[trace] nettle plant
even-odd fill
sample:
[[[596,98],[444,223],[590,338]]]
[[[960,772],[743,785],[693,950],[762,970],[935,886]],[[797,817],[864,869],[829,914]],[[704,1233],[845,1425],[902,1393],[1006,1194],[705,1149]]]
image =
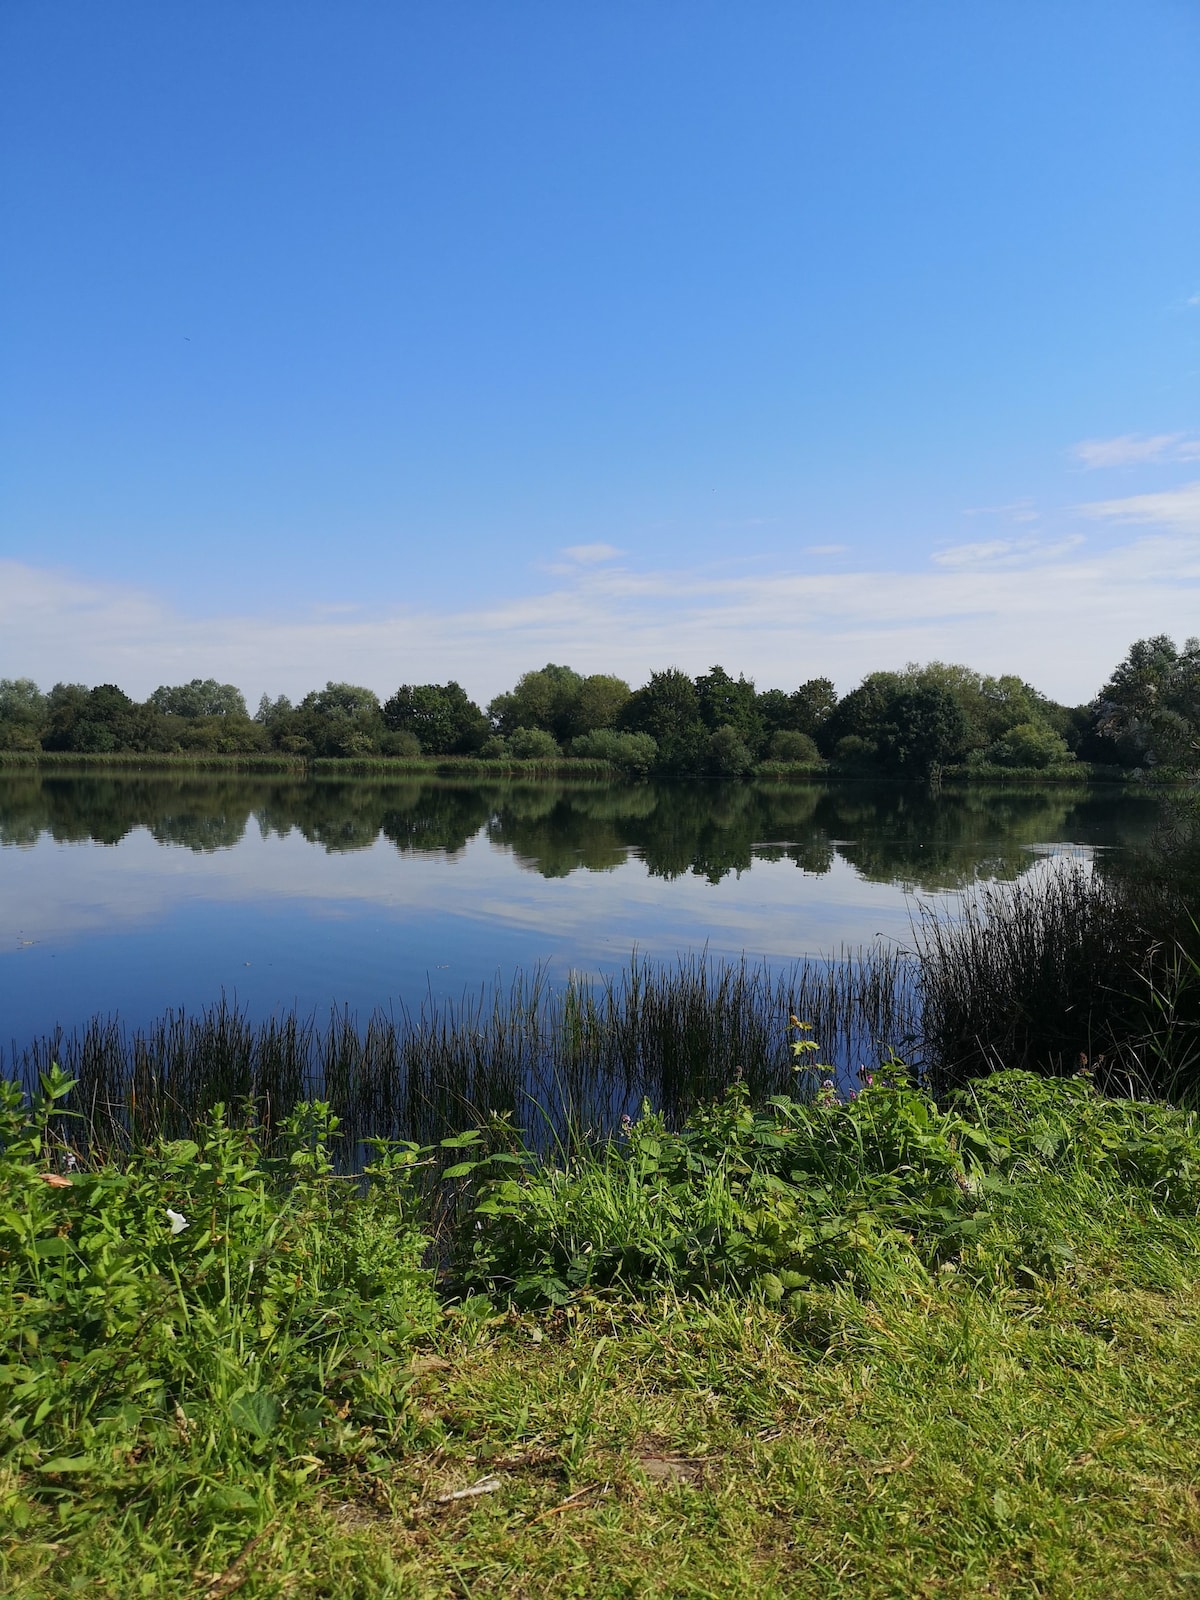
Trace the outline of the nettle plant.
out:
[[[900,1252],[934,1264],[955,1254],[986,1222],[984,1198],[996,1152],[988,1135],[957,1112],[938,1109],[893,1056],[850,1099],[839,1096],[807,1025],[795,1022],[798,1070],[815,1077],[818,1087],[810,1097],[777,1096],[756,1107],[740,1081],[674,1131],[647,1105],[619,1138],[555,1171],[528,1158],[519,1171],[479,1174],[476,1223],[461,1270],[467,1283],[529,1301],[564,1301],[581,1290],[609,1286],[635,1290],[666,1281],[680,1288],[755,1287],[776,1301],[816,1283],[848,1280],[866,1289]]]
[[[429,1242],[417,1223],[413,1171],[422,1154],[415,1146],[381,1148],[361,1181],[335,1177],[329,1153],[338,1122],[323,1103],[299,1106],[282,1130],[276,1157],[265,1158],[252,1128],[235,1128],[218,1104],[192,1139],[163,1142],[117,1163],[86,1171],[59,1134],[73,1082],[54,1067],[30,1103],[16,1083],[0,1083],[0,1320],[8,1335],[0,1379],[0,1456],[66,1493],[74,1473],[100,1474],[153,1443],[183,1445],[197,1462],[239,1452],[262,1455],[336,1448],[372,1432],[391,1436],[407,1426],[408,1343],[439,1316],[432,1274],[421,1264]]]

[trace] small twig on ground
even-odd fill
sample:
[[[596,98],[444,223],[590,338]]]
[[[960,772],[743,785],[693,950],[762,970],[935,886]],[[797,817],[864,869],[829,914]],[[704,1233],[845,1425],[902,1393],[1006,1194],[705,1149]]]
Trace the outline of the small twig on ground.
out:
[[[597,1482],[577,1491],[556,1505],[547,1509],[530,1519],[528,1525],[532,1525],[569,1508],[586,1497],[594,1493],[606,1491],[610,1486],[607,1482]]]

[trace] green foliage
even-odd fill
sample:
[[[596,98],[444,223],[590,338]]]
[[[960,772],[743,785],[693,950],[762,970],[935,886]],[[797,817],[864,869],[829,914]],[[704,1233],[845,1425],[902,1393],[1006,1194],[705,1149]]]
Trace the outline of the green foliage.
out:
[[[648,734],[621,732],[605,727],[579,736],[571,742],[571,755],[576,758],[606,761],[627,775],[640,778],[646,777],[656,765],[658,754],[657,744]]]
[[[920,777],[960,759],[968,743],[969,725],[961,705],[950,690],[935,684],[902,687],[888,699],[883,720],[876,734],[877,754],[884,770],[908,777]]]
[[[821,755],[814,740],[809,734],[793,729],[781,728],[772,735],[769,741],[767,753],[770,760],[780,763],[814,765],[820,763]]]
[[[1070,752],[1066,742],[1058,733],[1044,723],[1026,722],[1013,726],[997,741],[978,754],[979,764],[987,763],[1006,768],[1042,769],[1060,766],[1070,759]]]
[[[103,684],[89,690],[82,685],[54,685],[48,697],[48,727],[42,743],[46,749],[96,754],[146,750],[155,747],[156,719],[152,710],[137,705],[117,685]]]
[[[749,773],[754,764],[754,753],[734,726],[723,726],[717,728],[708,738],[707,753],[708,768],[714,775],[724,777],[741,777]]]
[[[1087,1077],[1051,1081],[1023,1072],[999,1072],[942,1108],[911,1082],[903,1064],[891,1057],[845,1099],[808,1057],[815,1045],[801,1034],[798,1069],[818,1085],[807,1100],[778,1096],[755,1108],[739,1084],[674,1132],[645,1106],[638,1122],[626,1121],[622,1138],[564,1168],[547,1168],[526,1154],[519,1169],[490,1172],[480,1184],[476,1228],[461,1266],[467,1284],[513,1295],[523,1303],[563,1303],[581,1291],[607,1287],[641,1295],[666,1284],[676,1289],[752,1288],[803,1313],[808,1292],[820,1284],[845,1283],[867,1294],[908,1262],[928,1270],[949,1264],[986,1279],[1053,1275],[1072,1258],[1030,1224],[1030,1186],[1074,1172],[1141,1189],[1153,1203],[1194,1218],[1200,1208],[1200,1124],[1195,1116],[1162,1106],[1101,1098]]]
[[[701,703],[694,682],[682,671],[672,668],[665,671],[652,673],[647,684],[633,693],[621,712],[620,726],[624,731],[647,734],[655,740],[659,753],[659,770],[670,773],[695,772],[702,766],[709,734],[701,715]]]
[[[826,1080],[804,1024],[794,1053],[807,1093],[755,1105],[739,1086],[676,1127],[647,1111],[615,1140],[557,1165],[529,1155],[503,1118],[430,1148],[376,1144],[361,1182],[331,1171],[336,1125],[319,1103],[298,1108],[271,1154],[217,1109],[194,1140],[161,1143],[124,1163],[74,1170],[60,1112],[69,1084],[52,1069],[32,1107],[11,1084],[0,1095],[0,1564],[14,1595],[451,1592],[467,1569],[493,1594],[661,1592],[668,1548],[674,1589],[728,1595],[967,1593],[1025,1594],[1029,1569],[1052,1575],[1046,1593],[1187,1596],[1194,1550],[1200,1137],[1196,1119],[1158,1105],[1103,1098],[1089,1080],[1000,1073],[938,1107],[892,1058],[850,1098]],[[422,1218],[436,1213],[458,1280],[425,1269]]]
[[[758,707],[754,683],[741,676],[735,682],[722,666],[715,665],[708,673],[697,678],[695,684],[701,719],[712,734],[728,729],[732,730],[738,741],[753,755],[757,754],[763,742],[765,731],[764,722]]]
[[[825,677],[806,681],[790,693],[775,689],[765,691],[757,696],[757,708],[768,735],[780,731],[802,732],[814,740],[839,703],[833,681]]]
[[[452,680],[444,685],[401,685],[382,707],[383,720],[393,733],[407,733],[417,741],[417,752],[438,755],[471,753],[478,750],[487,736],[487,719],[458,683]]]
[[[128,1163],[86,1170],[75,1162],[59,1108],[72,1084],[53,1067],[30,1105],[15,1083],[0,1084],[0,1321],[6,1329],[5,1364],[0,1367],[0,1462],[27,1475],[31,1498],[66,1505],[85,1482],[94,1490],[147,1478],[155,1452],[181,1451],[202,1522],[214,1509],[220,1478],[235,1463],[269,1475],[300,1451],[338,1453],[364,1432],[394,1439],[407,1425],[405,1344],[438,1319],[432,1278],[421,1264],[428,1241],[417,1223],[413,1174],[421,1154],[412,1146],[380,1147],[360,1186],[333,1176],[329,1149],[337,1121],[321,1103],[297,1107],[267,1160],[250,1130],[233,1128],[218,1104],[193,1139],[162,1142]]]
[[[48,702],[32,679],[25,678],[11,679],[0,677],[0,750],[31,750],[39,748],[48,715]]]
[[[183,718],[233,717],[245,720],[248,716],[245,700],[240,691],[232,684],[220,684],[212,678],[202,680],[197,678],[184,685],[158,687],[148,698],[147,704],[162,714]]]
[[[555,759],[562,753],[552,733],[540,728],[516,727],[507,739],[507,753],[517,761],[546,761]]]
[[[1200,765],[1200,638],[1189,638],[1180,651],[1168,636],[1137,640],[1098,696],[1093,708],[1096,731],[1115,746],[1120,759],[1127,765],[1163,766],[1194,770]]]

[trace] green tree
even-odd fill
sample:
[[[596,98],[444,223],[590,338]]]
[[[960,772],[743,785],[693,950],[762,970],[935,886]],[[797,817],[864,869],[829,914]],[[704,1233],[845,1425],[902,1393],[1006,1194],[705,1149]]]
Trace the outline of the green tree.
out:
[[[634,692],[623,708],[619,719],[622,731],[645,733],[655,740],[659,752],[658,769],[668,772],[694,772],[700,770],[705,759],[709,734],[701,715],[699,695],[691,678],[678,669],[673,668],[651,674],[649,682]]]
[[[1129,765],[1195,767],[1200,764],[1200,639],[1188,638],[1181,652],[1168,636],[1157,636],[1134,643],[1093,704],[1096,732],[1113,743],[1120,760]]]
[[[955,763],[962,759],[969,737],[969,724],[960,703],[950,690],[936,685],[925,685],[914,688],[902,687],[888,701],[885,720],[877,733],[877,748],[882,764],[888,770],[904,776],[925,776],[937,766]]]
[[[630,685],[619,677],[603,674],[594,674],[583,679],[574,718],[574,732],[576,736],[598,730],[614,729],[621,713],[631,694]]]
[[[838,698],[832,681],[826,677],[809,680],[790,693],[777,689],[767,690],[758,696],[757,707],[768,736],[781,731],[803,733],[815,739],[819,731],[829,719],[838,704]]]
[[[272,739],[281,749],[330,757],[352,757],[378,753],[382,747],[386,729],[378,699],[370,689],[346,683],[329,681],[324,690],[310,692],[292,714],[278,717],[279,736]]]
[[[1044,768],[1060,765],[1073,759],[1065,740],[1045,723],[1028,722],[1014,726],[984,751],[977,753],[981,760],[991,764],[1015,768]]]
[[[837,754],[842,741],[850,737],[859,741],[864,749],[875,750],[881,729],[888,719],[888,708],[902,687],[902,676],[893,672],[875,672],[867,675],[857,687],[840,700],[817,734],[817,743],[823,754],[831,756]]]
[[[48,719],[48,701],[34,681],[28,678],[10,679],[0,679],[0,749],[37,749]]]
[[[610,728],[599,728],[578,736],[571,744],[571,755],[578,758],[608,761],[629,776],[646,777],[656,764],[658,755],[657,743],[646,733],[621,732]]]
[[[758,709],[754,683],[741,676],[735,681],[720,665],[714,665],[709,672],[696,678],[695,683],[701,718],[711,733],[731,727],[740,741],[753,755],[762,746],[765,730],[763,719]]]
[[[495,730],[506,737],[520,727],[545,730],[558,742],[566,741],[577,731],[585,731],[577,726],[579,706],[584,680],[580,674],[568,667],[549,663],[543,668],[523,674],[512,691],[497,696],[489,703],[488,713]]]
[[[161,714],[184,718],[215,717],[229,716],[245,719],[248,714],[243,694],[232,684],[220,684],[213,678],[204,679],[195,678],[186,684],[175,686],[160,685],[150,696],[147,703]]]
[[[771,736],[768,745],[768,755],[771,760],[787,763],[811,765],[821,761],[820,753],[814,740],[809,734],[797,730],[784,728],[777,731]]]
[[[526,728],[520,727],[513,730],[507,741],[509,755],[518,760],[537,760],[546,761],[559,759],[561,751],[552,734],[541,728]]]
[[[157,748],[157,718],[150,708],[138,705],[115,684],[103,684],[89,690],[85,686],[61,684],[54,685],[48,697],[48,728],[42,744],[48,749],[85,753],[137,752]]]
[[[488,725],[484,714],[455,680],[445,684],[401,685],[382,707],[383,719],[388,729],[395,733],[409,733],[418,741],[420,750],[431,755],[468,754],[477,751],[487,737]]]

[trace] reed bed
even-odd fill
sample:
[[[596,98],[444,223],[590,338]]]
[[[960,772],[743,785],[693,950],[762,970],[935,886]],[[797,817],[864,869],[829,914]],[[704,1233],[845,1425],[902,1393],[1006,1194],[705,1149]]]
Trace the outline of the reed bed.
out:
[[[622,779],[618,768],[608,761],[563,756],[545,760],[509,758],[494,759],[471,756],[429,756],[314,757],[307,762],[308,768],[314,776],[369,777],[409,773],[427,776],[465,776],[478,779],[498,776],[531,779],[600,779],[610,782]]]
[[[226,1001],[194,1015],[171,1011],[147,1029],[129,1029],[116,1018],[96,1018],[77,1031],[57,1030],[0,1060],[0,1075],[20,1077],[31,1088],[55,1061],[78,1083],[68,1107],[76,1118],[64,1131],[75,1144],[101,1154],[188,1134],[215,1102],[249,1109],[266,1136],[301,1101],[320,1097],[341,1117],[347,1150],[357,1150],[372,1136],[428,1141],[499,1116],[515,1120],[535,1147],[570,1146],[610,1131],[645,1099],[675,1122],[738,1079],[758,1098],[795,1087],[789,1017],[810,1021],[832,1075],[845,1079],[878,1057],[880,1040],[903,1049],[912,1037],[914,988],[906,957],[879,947],[781,971],[744,961],[724,964],[698,956],[666,967],[638,959],[613,978],[573,977],[555,986],[544,970],[518,975],[511,985],[410,1011],[376,1012],[362,1024],[349,1012],[335,1013],[324,1023],[292,1013],[259,1023]]]
[[[1009,884],[986,885],[963,897],[954,918],[925,910],[915,929],[915,960],[921,988],[920,1029],[923,1056],[935,1085],[943,1089],[1006,1067],[1060,1075],[1088,1067],[1114,1092],[1193,1100],[1200,1088],[1200,934],[1182,891],[1172,881],[1148,876],[1137,880],[1100,875],[1081,862],[1046,862],[1044,869]]]
[[[60,775],[151,771],[215,772],[253,774],[304,774],[310,765],[305,757],[274,753],[108,752],[101,753],[31,750],[0,751],[0,771],[43,770]]]
[[[956,911],[919,915],[909,951],[872,946],[782,968],[698,956],[662,966],[638,957],[614,977],[573,976],[557,984],[543,968],[459,999],[358,1017],[337,1011],[325,1021],[292,1013],[260,1021],[224,1001],[200,1013],[170,1012],[145,1029],[129,1029],[117,1017],[95,1018],[77,1031],[57,1030],[0,1058],[0,1076],[18,1077],[31,1089],[56,1061],[76,1083],[64,1136],[100,1155],[190,1134],[215,1102],[234,1107],[267,1138],[301,1101],[324,1099],[341,1120],[347,1162],[359,1160],[370,1138],[408,1138],[426,1145],[466,1126],[508,1119],[536,1150],[573,1150],[605,1136],[646,1101],[675,1125],[739,1080],[756,1100],[797,1089],[790,1018],[810,1023],[825,1067],[799,1081],[803,1090],[828,1077],[846,1093],[861,1070],[896,1056],[939,1092],[1006,1067],[1065,1075],[1087,1065],[1113,1091],[1195,1102],[1200,1091],[1200,934],[1182,896],[1168,884],[1105,878],[1083,863],[1051,863],[1015,884],[985,885],[962,897]]]

